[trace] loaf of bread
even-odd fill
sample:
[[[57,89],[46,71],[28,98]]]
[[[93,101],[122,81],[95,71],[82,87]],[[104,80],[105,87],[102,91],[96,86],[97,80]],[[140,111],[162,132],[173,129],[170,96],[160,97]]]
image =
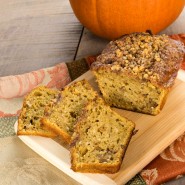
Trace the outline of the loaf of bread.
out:
[[[165,35],[152,35],[148,33],[134,33],[132,34],[126,35],[115,41],[111,41],[94,63],[93,63],[91,68],[97,80],[100,89],[106,102],[110,105],[116,107],[139,112],[155,115],[159,113],[163,106],[167,97],[169,91],[173,85],[185,53],[184,47],[181,42],[171,39]]]
[[[58,135],[62,137],[66,143],[69,143],[71,139],[71,135],[73,134],[73,128],[76,120],[79,116],[85,104],[89,101],[94,99],[98,95],[92,88],[89,83],[85,80],[82,80],[65,87],[63,91],[61,93],[61,98],[59,102],[53,104],[52,108],[49,107],[45,112],[45,116],[42,120],[42,122],[45,126],[51,130],[52,130]]]
[[[44,86],[39,86],[32,90],[24,99],[22,109],[18,119],[18,129],[17,134],[20,135],[36,135],[48,137],[53,137],[57,135],[53,132],[49,130],[45,129],[41,122],[41,119],[44,115],[44,111],[46,106],[50,106],[48,105],[52,103],[50,102],[57,102],[58,100],[58,96],[60,93],[60,91],[50,89]]]
[[[75,126],[74,132],[72,136],[70,153],[71,151],[71,168],[75,171],[79,172],[102,173],[116,173],[120,168],[125,153],[130,140],[133,134],[133,131],[135,127],[134,123],[119,115],[115,112],[107,105],[104,102],[101,98],[97,98],[96,100],[89,102],[85,108],[82,115]]]

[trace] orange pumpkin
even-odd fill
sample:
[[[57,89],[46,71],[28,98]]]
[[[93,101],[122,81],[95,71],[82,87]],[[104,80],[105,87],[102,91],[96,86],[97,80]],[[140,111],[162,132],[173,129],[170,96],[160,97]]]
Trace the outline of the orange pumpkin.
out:
[[[71,5],[74,12],[76,16],[79,20],[84,26],[95,34],[101,37],[109,39],[114,39],[120,37],[121,35],[133,32],[139,32],[148,30],[152,30],[152,32],[156,34],[164,29],[172,23],[176,19],[183,9],[185,2],[185,0],[70,0]]]

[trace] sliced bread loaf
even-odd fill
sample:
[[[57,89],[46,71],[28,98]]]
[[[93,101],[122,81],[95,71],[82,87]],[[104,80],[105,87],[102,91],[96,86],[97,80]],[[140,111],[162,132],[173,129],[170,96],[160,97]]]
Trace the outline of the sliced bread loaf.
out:
[[[44,115],[44,111],[46,106],[47,106],[52,102],[57,102],[58,100],[58,96],[60,91],[50,89],[44,86],[39,86],[32,90],[24,99],[22,109],[18,119],[18,129],[17,134],[20,135],[38,135],[48,137],[53,137],[57,135],[53,132],[44,128],[41,122],[41,119]]]
[[[64,88],[64,89],[61,93],[61,98],[58,102],[53,104],[52,108],[49,107],[45,112],[45,116],[42,120],[43,124],[51,130],[52,130],[59,135],[68,143],[69,143],[71,139],[71,135],[73,134],[73,127],[75,123],[76,120],[80,114],[82,109],[84,106],[89,100],[93,100],[94,98],[98,96],[98,94],[94,91],[90,85],[86,80],[82,80],[82,81],[75,82],[72,84]]]
[[[134,33],[125,35],[117,40],[111,41],[103,51],[102,53],[92,65],[91,68],[96,78],[104,99],[110,106],[149,114],[156,115],[161,111],[165,103],[168,94],[174,83],[185,52],[184,46],[179,42],[169,38],[167,35],[152,35],[148,33]]]
[[[104,102],[101,98],[97,98],[96,100],[89,103],[84,110],[82,115],[75,126],[75,130],[72,136],[71,145],[71,161],[72,165],[71,168],[75,171],[79,172],[102,173],[115,173],[119,170],[126,150],[133,133],[135,127],[134,123],[119,115],[115,112],[108,106]]]

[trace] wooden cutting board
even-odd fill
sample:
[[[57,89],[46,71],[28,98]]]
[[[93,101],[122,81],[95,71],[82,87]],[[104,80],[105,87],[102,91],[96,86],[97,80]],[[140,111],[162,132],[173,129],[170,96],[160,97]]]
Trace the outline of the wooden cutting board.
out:
[[[86,185],[123,185],[138,173],[150,162],[158,155],[185,131],[185,92],[184,94],[185,86],[185,72],[180,71],[178,78],[172,90],[169,95],[166,103],[163,109],[159,115],[155,116],[132,112],[119,109],[113,109],[121,115],[126,117],[131,120],[135,122],[136,126],[137,133],[133,136],[126,152],[120,171],[118,173],[110,175],[99,174],[81,173],[77,173],[70,169],[71,167],[70,156],[70,152],[58,142],[50,138],[46,138],[37,136],[18,136],[21,140],[36,152],[52,164],[61,170],[65,173],[70,177],[74,179],[81,184]],[[89,81],[92,86],[98,91],[100,90],[98,88],[92,73],[89,71],[83,75],[79,78],[77,80],[85,79]],[[17,131],[17,121],[15,124],[15,131]]]
[[[138,130],[137,134],[133,136],[128,148],[125,156],[120,170],[118,173],[111,175],[106,175],[109,177],[119,185],[122,185],[132,178],[135,175],[139,172],[150,162],[185,131],[185,83],[179,79],[177,79],[175,84],[170,93],[163,109],[159,115],[155,116],[132,112],[114,108],[115,111],[131,120],[135,122],[136,126],[136,130]],[[98,90],[97,84],[93,75],[90,70],[83,75],[76,80],[87,79],[94,88]]]

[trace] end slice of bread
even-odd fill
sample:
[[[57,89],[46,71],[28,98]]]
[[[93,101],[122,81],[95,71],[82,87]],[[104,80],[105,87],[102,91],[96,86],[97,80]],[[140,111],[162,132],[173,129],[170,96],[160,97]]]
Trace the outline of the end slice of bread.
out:
[[[72,137],[71,146],[71,168],[75,171],[79,172],[102,173],[116,173],[120,168],[125,153],[130,140],[133,134],[135,124],[127,119],[121,116],[115,112],[107,105],[104,102],[101,98],[97,98],[95,101],[91,101],[86,107],[83,112],[83,115],[79,119],[75,127],[75,131]]]
[[[94,99],[94,98],[98,96],[97,92],[93,90],[89,83],[85,80],[80,80],[82,81],[75,82],[72,84],[64,88],[64,89],[61,93],[61,100],[58,102],[53,104],[52,108],[47,108],[45,112],[45,116],[42,120],[43,124],[51,130],[52,130],[60,136],[62,137],[65,142],[70,143],[71,137],[73,133],[73,128],[75,123],[77,119],[80,115],[82,110],[87,102]]]
[[[49,130],[45,128],[41,122],[41,119],[44,115],[44,111],[46,106],[50,106],[48,105],[52,103],[50,102],[57,102],[60,91],[50,89],[44,86],[39,86],[32,90],[24,99],[22,109],[18,119],[18,129],[17,134],[20,135],[36,135],[48,137],[53,137],[57,135],[54,132]]]

